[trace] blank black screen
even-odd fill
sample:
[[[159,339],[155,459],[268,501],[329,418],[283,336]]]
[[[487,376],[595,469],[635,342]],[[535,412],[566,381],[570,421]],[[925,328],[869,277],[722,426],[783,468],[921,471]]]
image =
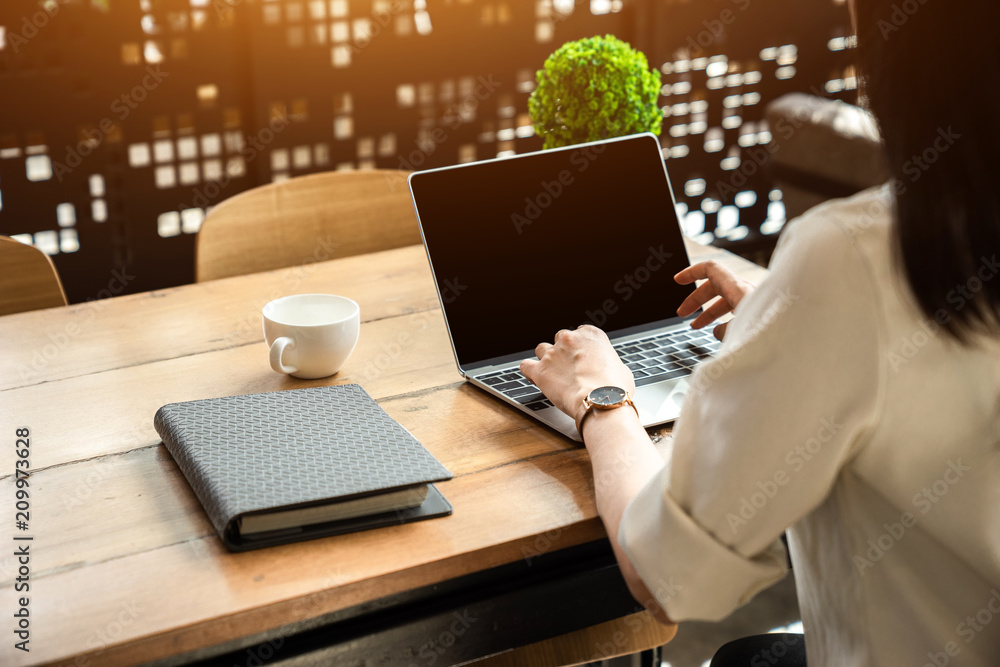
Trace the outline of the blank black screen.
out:
[[[691,288],[677,285],[672,277],[688,263],[657,139],[646,134],[621,141],[557,150],[414,174],[410,186],[460,366],[532,349],[541,341],[550,341],[557,330],[590,322],[609,332],[671,318]]]

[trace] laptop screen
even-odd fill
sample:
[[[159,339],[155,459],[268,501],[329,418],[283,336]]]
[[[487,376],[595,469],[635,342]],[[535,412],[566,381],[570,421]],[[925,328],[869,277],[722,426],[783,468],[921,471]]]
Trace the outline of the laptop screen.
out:
[[[541,341],[551,341],[557,330],[590,323],[610,332],[676,317],[676,310],[691,289],[675,284],[673,278],[688,262],[658,141],[652,134],[416,173],[409,184],[460,367],[533,349]]]

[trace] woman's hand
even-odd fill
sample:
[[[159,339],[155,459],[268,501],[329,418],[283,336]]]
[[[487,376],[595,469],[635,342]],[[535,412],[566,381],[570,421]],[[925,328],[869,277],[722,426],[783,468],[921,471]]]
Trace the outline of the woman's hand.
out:
[[[692,322],[692,327],[698,329],[735,310],[744,297],[755,289],[754,285],[738,277],[720,264],[714,261],[707,261],[693,265],[676,274],[674,278],[677,283],[684,285],[691,284],[698,280],[706,281],[695,289],[684,301],[678,309],[677,314],[682,317],[687,317],[716,297],[722,298],[707,308]],[[728,322],[715,327],[714,334],[721,342],[728,326]]]
[[[561,330],[555,334],[554,344],[542,342],[534,349],[538,360],[523,360],[520,367],[523,374],[536,385],[554,405],[578,422],[583,413],[583,399],[595,388],[608,385],[621,387],[634,395],[635,387],[633,375],[620,359],[603,331],[591,325],[583,325],[574,331]]]

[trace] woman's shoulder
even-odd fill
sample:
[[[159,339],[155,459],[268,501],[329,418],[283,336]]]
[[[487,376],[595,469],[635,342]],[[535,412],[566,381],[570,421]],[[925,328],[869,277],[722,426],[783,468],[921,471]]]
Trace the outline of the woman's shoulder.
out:
[[[846,198],[829,200],[811,209],[788,224],[784,235],[799,237],[800,241],[807,240],[833,251],[839,246],[853,246],[859,250],[888,250],[888,243],[892,225],[894,205],[890,189],[887,184],[867,189]]]
[[[891,236],[894,205],[889,185],[866,189],[848,198],[831,200],[817,206],[789,223],[783,232],[772,261],[771,271],[783,272],[790,268],[796,280],[820,283],[824,292],[858,287],[834,278],[849,272],[863,278],[875,289],[890,287],[894,290],[898,288],[893,277]]]

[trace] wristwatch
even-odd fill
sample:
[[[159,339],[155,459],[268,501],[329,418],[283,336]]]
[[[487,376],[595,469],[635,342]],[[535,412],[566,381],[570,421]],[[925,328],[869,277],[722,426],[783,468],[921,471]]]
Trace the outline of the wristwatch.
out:
[[[581,436],[583,435],[582,429],[584,421],[594,409],[603,410],[609,410],[629,405],[635,410],[637,417],[639,416],[638,409],[628,391],[616,386],[602,386],[593,390],[583,400],[584,411],[577,424],[577,429]]]

